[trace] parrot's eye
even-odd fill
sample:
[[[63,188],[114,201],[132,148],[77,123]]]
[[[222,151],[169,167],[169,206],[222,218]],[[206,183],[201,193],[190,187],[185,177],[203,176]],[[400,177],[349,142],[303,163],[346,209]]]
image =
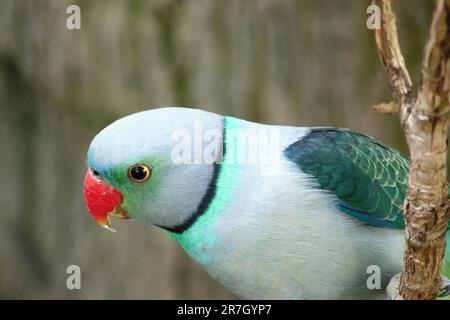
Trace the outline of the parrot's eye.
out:
[[[142,183],[146,181],[151,177],[152,171],[151,167],[148,166],[144,164],[139,164],[131,166],[128,170],[128,176],[131,181],[138,184]]]

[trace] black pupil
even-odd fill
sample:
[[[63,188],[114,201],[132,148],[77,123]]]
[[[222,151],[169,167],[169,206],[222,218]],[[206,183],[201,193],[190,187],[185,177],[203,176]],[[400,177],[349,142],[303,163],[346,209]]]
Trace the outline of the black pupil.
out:
[[[95,176],[99,176],[100,175],[98,171],[94,170],[93,171],[93,175]]]
[[[147,177],[147,173],[145,168],[141,166],[135,166],[137,167],[133,167],[130,172],[131,176],[136,180],[142,180],[146,178]]]

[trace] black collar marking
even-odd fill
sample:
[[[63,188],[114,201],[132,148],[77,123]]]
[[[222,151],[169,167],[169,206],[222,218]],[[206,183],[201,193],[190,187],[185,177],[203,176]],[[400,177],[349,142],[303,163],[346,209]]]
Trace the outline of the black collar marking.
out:
[[[179,225],[173,227],[169,227],[159,226],[162,228],[171,232],[175,233],[180,234],[190,228],[201,215],[205,213],[216,194],[216,186],[217,182],[221,169],[221,163],[214,162],[213,174],[206,192],[204,195],[195,212],[191,214],[189,218],[184,222]],[[225,131],[225,125],[222,132],[222,154],[221,158],[223,162],[225,155],[226,150]]]

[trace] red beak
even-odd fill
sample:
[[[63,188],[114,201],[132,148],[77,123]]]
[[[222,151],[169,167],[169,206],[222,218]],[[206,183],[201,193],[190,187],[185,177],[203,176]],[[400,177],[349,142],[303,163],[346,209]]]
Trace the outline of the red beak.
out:
[[[126,211],[118,209],[119,205],[122,203],[123,197],[121,193],[105,182],[93,176],[91,170],[88,170],[85,176],[84,185],[84,195],[86,207],[98,224],[112,231],[116,231],[111,226],[109,219],[109,215],[112,214],[120,218],[127,218]]]

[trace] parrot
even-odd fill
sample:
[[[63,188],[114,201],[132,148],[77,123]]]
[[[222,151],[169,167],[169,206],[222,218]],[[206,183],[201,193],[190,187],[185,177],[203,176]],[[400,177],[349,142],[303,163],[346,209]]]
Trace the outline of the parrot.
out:
[[[84,195],[86,208],[98,224],[112,231],[111,217],[133,220],[164,229],[171,238],[178,242],[187,254],[214,279],[241,299],[376,299],[381,297],[390,279],[401,271],[405,241],[402,207],[407,186],[409,160],[398,151],[382,144],[367,135],[336,127],[302,127],[262,124],[193,108],[163,107],[131,114],[112,123],[95,136],[88,149],[86,158],[87,170],[84,180]],[[441,272],[448,275],[450,270],[449,253],[447,249]]]

